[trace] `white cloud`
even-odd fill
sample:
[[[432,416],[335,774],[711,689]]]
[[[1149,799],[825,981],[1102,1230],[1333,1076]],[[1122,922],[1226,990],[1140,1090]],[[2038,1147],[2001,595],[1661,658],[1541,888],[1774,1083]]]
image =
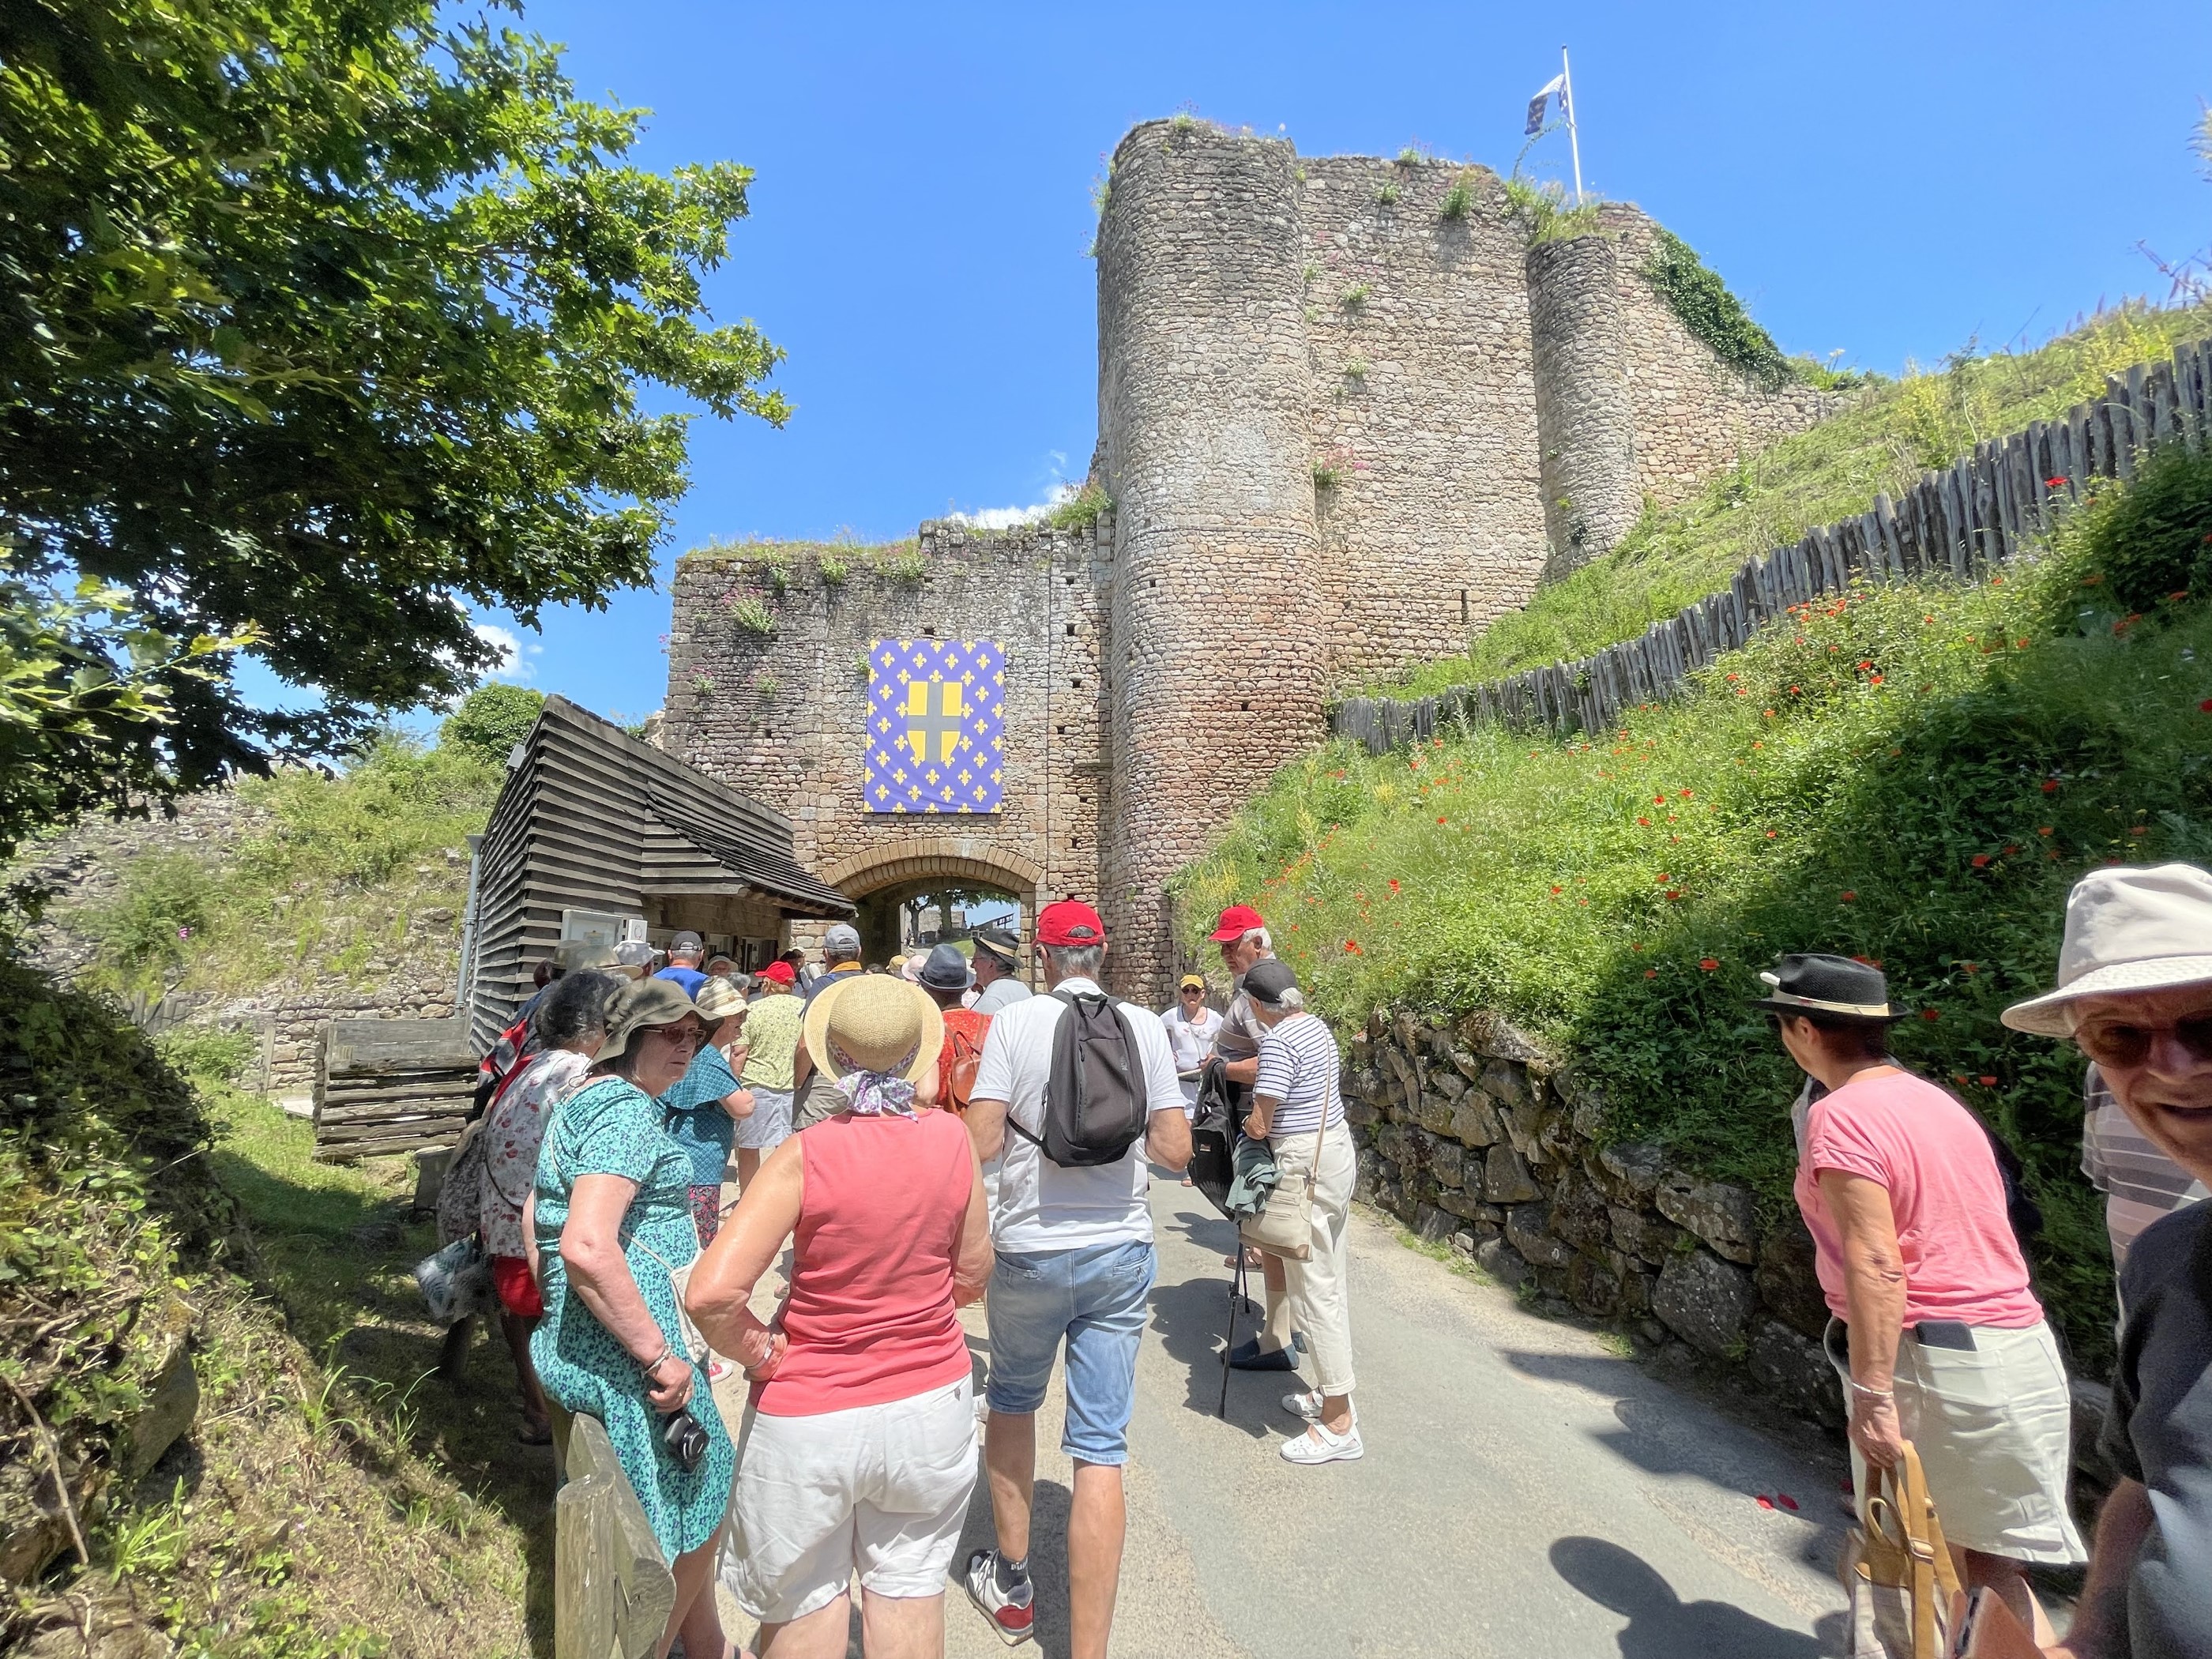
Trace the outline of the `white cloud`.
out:
[[[1044,500],[1030,506],[1012,506],[981,509],[973,513],[956,512],[947,515],[951,520],[984,530],[1005,530],[1040,520],[1078,493],[1077,486],[1061,480],[1050,487]]]
[[[536,643],[526,643],[513,631],[491,623],[479,621],[471,623],[471,630],[478,640],[499,653],[499,660],[485,671],[486,678],[519,684],[528,683],[534,676],[535,667],[527,659],[539,654],[543,647]]]

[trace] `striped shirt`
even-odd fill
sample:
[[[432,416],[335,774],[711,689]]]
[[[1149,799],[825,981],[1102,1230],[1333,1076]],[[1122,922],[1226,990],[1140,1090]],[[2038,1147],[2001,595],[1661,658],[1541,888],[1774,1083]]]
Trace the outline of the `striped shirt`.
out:
[[[2182,1206],[2206,1196],[2206,1188],[2142,1134],[2108,1090],[2096,1066],[2088,1066],[2084,1083],[2085,1127],[2082,1169],[2094,1187],[2106,1196],[2107,1228],[2116,1272],[2137,1236],[2148,1226]]]
[[[1340,1091],[1340,1059],[1335,1041],[1326,1023],[1311,1012],[1294,1013],[1263,1033],[1259,1042],[1257,1073],[1252,1093],[1278,1101],[1270,1125],[1270,1142],[1278,1143],[1287,1135],[1317,1133],[1324,1125],[1342,1122],[1344,1112]]]

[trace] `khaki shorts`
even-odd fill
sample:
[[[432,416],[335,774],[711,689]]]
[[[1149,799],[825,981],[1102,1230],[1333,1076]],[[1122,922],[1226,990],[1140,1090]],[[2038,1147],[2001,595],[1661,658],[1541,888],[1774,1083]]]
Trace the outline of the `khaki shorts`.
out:
[[[1924,1336],[1907,1328],[1899,1342],[1894,1382],[1900,1429],[1917,1450],[1946,1540],[1954,1546],[2021,1562],[2071,1565],[2087,1559],[2066,1501],[2070,1472],[2071,1395],[2055,1341],[2046,1322],[2023,1328],[1931,1325]],[[1844,1325],[1832,1319],[1825,1347],[1850,1395]],[[1852,1474],[1863,1510],[1867,1468],[1853,1446]]]

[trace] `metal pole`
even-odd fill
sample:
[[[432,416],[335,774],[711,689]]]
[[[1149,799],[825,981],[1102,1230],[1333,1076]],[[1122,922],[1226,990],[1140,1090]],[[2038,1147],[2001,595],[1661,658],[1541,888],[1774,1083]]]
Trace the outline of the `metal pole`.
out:
[[[1572,90],[1567,47],[1562,44],[1562,89],[1565,95],[1572,159],[1577,207],[1583,205],[1583,195],[1579,159],[1577,115]]]

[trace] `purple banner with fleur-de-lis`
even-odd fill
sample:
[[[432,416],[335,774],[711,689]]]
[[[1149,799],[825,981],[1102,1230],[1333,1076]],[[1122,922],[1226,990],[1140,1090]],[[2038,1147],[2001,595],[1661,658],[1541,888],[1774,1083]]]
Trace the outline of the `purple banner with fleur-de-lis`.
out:
[[[866,811],[876,813],[974,814],[999,811],[1002,789],[1004,655],[995,641],[925,639],[872,641],[869,658],[869,696],[865,794]]]

